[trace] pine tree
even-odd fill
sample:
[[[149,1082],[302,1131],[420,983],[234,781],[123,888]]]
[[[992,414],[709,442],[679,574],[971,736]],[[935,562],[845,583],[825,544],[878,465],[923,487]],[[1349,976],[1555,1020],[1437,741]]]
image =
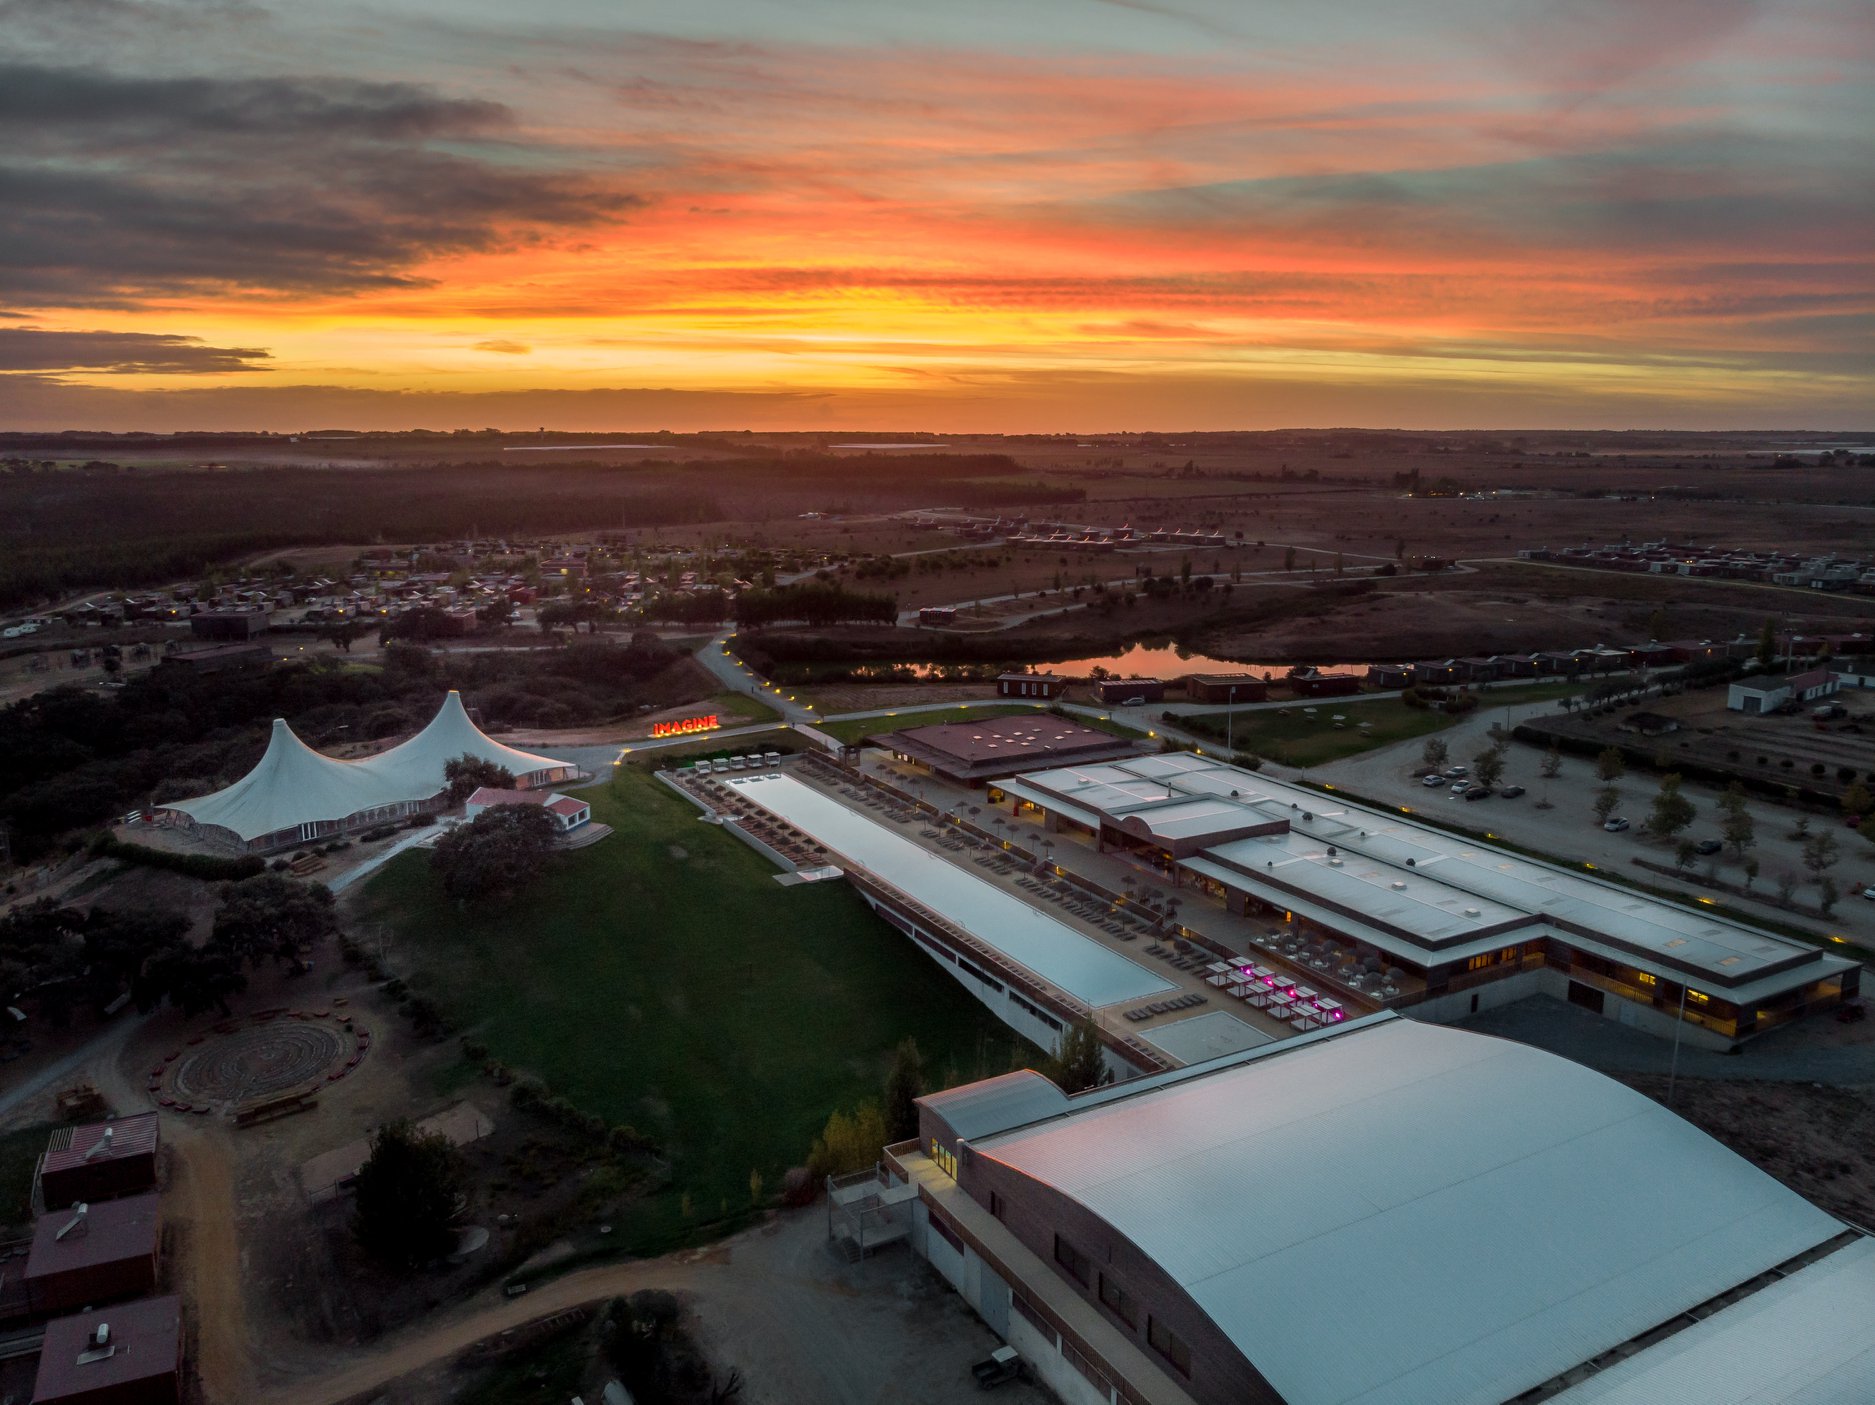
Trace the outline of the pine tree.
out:
[[[924,1063],[915,1039],[909,1036],[898,1044],[885,1084],[883,1114],[888,1144],[918,1136],[918,1120],[915,1100],[926,1092]]]

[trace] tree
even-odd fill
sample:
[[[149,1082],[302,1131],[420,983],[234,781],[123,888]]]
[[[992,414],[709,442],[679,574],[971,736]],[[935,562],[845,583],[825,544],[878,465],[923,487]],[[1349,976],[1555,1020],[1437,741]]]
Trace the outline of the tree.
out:
[[[1811,873],[1813,881],[1820,880],[1825,871],[1835,864],[1839,856],[1839,849],[1834,834],[1825,833],[1807,837],[1803,842],[1801,860],[1804,867]]]
[[[144,965],[132,987],[132,998],[138,1009],[145,1012],[166,1001],[189,1018],[213,1010],[225,1018],[230,1012],[228,998],[246,989],[247,980],[238,957],[227,948],[212,944],[197,948],[183,943],[156,953]]]
[[[1064,1032],[1052,1057],[1045,1061],[1040,1071],[1068,1093],[1076,1093],[1112,1082],[1112,1074],[1105,1064],[1104,1050],[1092,1019],[1082,1019],[1069,1026]]]
[[[1290,547],[1286,549],[1284,559],[1284,571],[1293,571],[1296,563],[1296,551],[1294,547]]]
[[[1598,792],[1594,805],[1594,813],[1598,823],[1606,824],[1621,801],[1621,791],[1611,783]]]
[[[1449,749],[1447,743],[1440,737],[1434,736],[1427,739],[1422,750],[1422,760],[1425,767],[1433,769],[1443,768],[1449,757]]]
[[[559,831],[554,821],[540,805],[514,804],[491,807],[471,822],[453,828],[438,841],[432,853],[431,867],[439,876],[446,894],[460,903],[507,899],[538,878],[552,855]]]
[[[1781,905],[1788,906],[1792,899],[1798,886],[1798,879],[1795,873],[1787,869],[1779,872],[1776,876],[1775,884],[1778,901]]]
[[[915,1100],[926,1091],[924,1063],[915,1039],[908,1036],[897,1047],[885,1082],[883,1114],[887,1141],[896,1142],[916,1137],[919,1133]]]
[[[1831,877],[1825,876],[1817,879],[1818,905],[1821,912],[1826,916],[1831,914],[1841,895],[1839,887]]]
[[[505,629],[511,625],[514,617],[514,609],[511,600],[503,594],[477,608],[476,617],[483,626],[492,629]]]
[[[1732,849],[1735,860],[1742,859],[1746,850],[1755,844],[1755,825],[1748,808],[1744,790],[1734,781],[1719,798],[1721,816],[1721,838]]]
[[[372,1135],[369,1155],[356,1177],[354,1233],[365,1249],[394,1266],[409,1268],[448,1254],[456,1241],[453,1228],[467,1184],[460,1151],[441,1133],[419,1133],[409,1122],[399,1121],[382,1126]]]
[[[338,650],[350,654],[353,642],[368,632],[370,626],[361,619],[354,617],[328,627],[322,636]]]
[[[225,950],[244,966],[256,966],[269,959],[284,963],[298,961],[309,947],[337,930],[333,893],[323,885],[305,883],[269,872],[227,887],[215,917],[209,945]]]
[[[831,1114],[824,1130],[811,1151],[808,1166],[817,1177],[848,1174],[875,1165],[888,1140],[883,1113],[877,1103],[863,1103],[851,1116],[837,1110]]]
[[[1681,839],[1678,843],[1675,850],[1675,866],[1683,873],[1692,867],[1698,856],[1696,844],[1691,839]]]
[[[1650,614],[1647,625],[1650,640],[1659,641],[1667,634],[1669,628],[1667,612],[1663,606],[1657,606]]]
[[[1663,839],[1676,837],[1691,823],[1698,813],[1694,804],[1684,796],[1681,790],[1682,778],[1678,773],[1671,773],[1662,778],[1659,790],[1653,801],[1647,827],[1652,834]]]
[[[1540,765],[1540,775],[1546,779],[1553,779],[1559,776],[1562,766],[1562,758],[1560,752],[1553,743],[1545,754]]]
[[[1777,644],[1775,622],[1770,618],[1766,618],[1761,629],[1756,654],[1756,662],[1763,667],[1770,667],[1777,659]]]
[[[1486,788],[1495,788],[1503,778],[1505,755],[1508,748],[1508,741],[1501,737],[1473,757],[1472,765],[1474,777],[1479,785]]]
[[[1760,873],[1760,863],[1756,857],[1745,858],[1743,869],[1745,880],[1743,887],[1748,894]]]
[[[1603,750],[1597,757],[1597,776],[1602,782],[1611,784],[1626,775],[1625,760],[1619,748],[1611,746]]]
[[[1849,786],[1840,799],[1840,806],[1845,816],[1864,816],[1869,814],[1871,805],[1875,802],[1867,786],[1859,780]]]
[[[447,805],[452,808],[462,804],[479,788],[512,789],[517,780],[511,771],[495,762],[467,754],[446,761],[444,767],[446,786],[444,794]]]

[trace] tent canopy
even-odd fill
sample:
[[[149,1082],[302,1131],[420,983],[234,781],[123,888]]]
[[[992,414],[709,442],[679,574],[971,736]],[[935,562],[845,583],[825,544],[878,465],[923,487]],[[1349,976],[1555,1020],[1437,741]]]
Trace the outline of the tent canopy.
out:
[[[310,823],[341,821],[366,811],[430,800],[445,789],[444,768],[448,761],[467,754],[500,765],[514,774],[518,782],[562,780],[578,772],[574,764],[508,748],[482,734],[465,712],[458,692],[452,690],[431,722],[416,735],[381,755],[350,761],[324,756],[301,741],[283,719],[275,719],[266,753],[248,774],[224,789],[202,797],[170,803],[161,807],[188,815],[199,824],[221,827],[248,841]]]

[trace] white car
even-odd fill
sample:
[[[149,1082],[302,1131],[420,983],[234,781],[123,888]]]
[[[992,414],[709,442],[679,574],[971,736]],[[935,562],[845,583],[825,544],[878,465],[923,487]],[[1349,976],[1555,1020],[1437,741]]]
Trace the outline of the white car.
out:
[[[1629,819],[1621,817],[1613,817],[1604,823],[1604,829],[1609,832],[1624,832],[1631,828]]]
[[[1870,900],[1875,900],[1875,885],[1871,885],[1864,888],[1861,893],[1862,898]]]
[[[1444,783],[1444,778],[1436,774],[1422,777],[1422,785],[1427,788],[1436,788]]]

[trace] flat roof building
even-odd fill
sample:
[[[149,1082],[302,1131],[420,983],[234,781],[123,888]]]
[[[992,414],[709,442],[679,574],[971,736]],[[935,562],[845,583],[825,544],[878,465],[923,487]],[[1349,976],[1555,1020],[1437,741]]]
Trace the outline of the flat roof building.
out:
[[[889,1149],[889,1173],[917,1187],[910,1241],[1069,1405],[1115,1400],[1233,1405],[1494,1405],[1527,1400],[1798,1402],[1875,1399],[1875,1267],[1867,1240],[1652,1100],[1582,1066],[1527,1046],[1382,1013],[1279,1043],[1069,1097],[1035,1072],[1016,1073],[919,1099],[919,1140]],[[1728,1358],[1765,1389],[1749,1396],[1723,1389]],[[1687,1393],[1674,1367],[1698,1360],[1714,1391]],[[1799,1388],[1820,1379],[1836,1393],[1806,1394]]]
[[[31,1310],[39,1314],[68,1313],[84,1307],[147,1295],[155,1290],[160,1222],[159,1195],[154,1191],[50,1212],[39,1217],[23,1274]]]
[[[1018,814],[1038,810],[1054,834],[1127,857],[1207,896],[1226,911],[1401,968],[1425,988],[1411,992],[1419,1014],[1442,1019],[1533,993],[1548,992],[1657,1033],[1671,1033],[1683,1013],[1688,1038],[1723,1048],[1810,1011],[1835,1005],[1860,990],[1860,964],[1729,918],[1615,885],[1582,868],[1529,858],[1415,822],[1405,814],[1363,806],[1200,755],[1172,753],[1026,773],[997,783]]]
[[[944,778],[960,784],[975,784],[1016,774],[1024,770],[1071,761],[1088,762],[1134,756],[1142,749],[1136,742],[1050,713],[1031,714],[909,728],[878,738],[898,759],[920,765]]]
[[[110,1121],[60,1128],[52,1133],[39,1167],[39,1184],[42,1201],[48,1211],[64,1209],[78,1201],[95,1202],[151,1190],[156,1184],[156,1157],[159,1140],[158,1113],[148,1112]]]
[[[32,1405],[177,1405],[181,1397],[180,1379],[182,1356],[180,1300],[174,1296],[146,1299],[54,1320],[45,1329]]]

